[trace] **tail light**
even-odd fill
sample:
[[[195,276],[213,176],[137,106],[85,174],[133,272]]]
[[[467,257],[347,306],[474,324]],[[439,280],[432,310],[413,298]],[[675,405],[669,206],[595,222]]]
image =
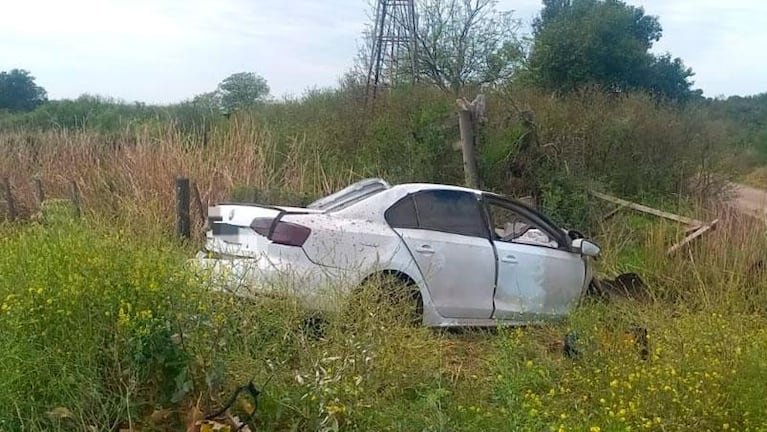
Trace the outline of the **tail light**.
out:
[[[310,229],[304,226],[292,223],[278,221],[271,235],[270,240],[275,243],[292,246],[302,246],[311,233]]]
[[[268,238],[273,224],[274,224],[275,218],[256,218],[251,222],[250,226],[255,232],[263,236]]]
[[[250,225],[254,231],[270,240],[274,243],[291,246],[302,246],[305,242],[311,233],[311,229],[301,225],[289,222],[280,221],[279,219],[267,218],[255,218]]]

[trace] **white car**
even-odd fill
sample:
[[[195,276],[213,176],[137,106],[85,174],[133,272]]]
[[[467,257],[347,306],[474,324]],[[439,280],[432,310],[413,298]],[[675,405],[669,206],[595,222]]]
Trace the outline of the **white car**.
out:
[[[288,287],[311,307],[323,310],[336,308],[338,301],[328,294],[332,291],[346,292],[379,275],[391,275],[412,287],[417,296],[424,325],[441,327],[458,326],[490,326],[499,324],[524,324],[567,315],[579,301],[592,279],[591,259],[601,252],[597,245],[559,228],[545,216],[522,203],[491,193],[454,186],[424,183],[391,185],[380,179],[366,179],[302,208],[247,204],[220,204],[209,208],[209,229],[204,250],[199,253],[196,262],[203,268],[225,277],[226,289],[238,295],[248,296]]]

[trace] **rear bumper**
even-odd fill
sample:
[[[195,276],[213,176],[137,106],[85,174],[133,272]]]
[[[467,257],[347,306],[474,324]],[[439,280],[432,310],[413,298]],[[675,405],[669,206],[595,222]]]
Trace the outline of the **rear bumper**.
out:
[[[325,309],[332,308],[333,300],[336,293],[335,282],[338,276],[312,263],[308,259],[285,261],[272,259],[268,257],[252,258],[232,257],[222,258],[208,258],[206,253],[201,251],[189,262],[196,274],[204,280],[210,289],[233,295],[252,298],[260,295],[294,297],[311,308]]]
[[[223,291],[238,295],[249,295],[253,289],[266,289],[270,285],[274,285],[280,278],[280,269],[276,266],[269,264],[266,259],[244,258],[229,257],[225,258],[208,258],[206,252],[200,251],[191,263],[199,276],[204,277],[212,289]]]

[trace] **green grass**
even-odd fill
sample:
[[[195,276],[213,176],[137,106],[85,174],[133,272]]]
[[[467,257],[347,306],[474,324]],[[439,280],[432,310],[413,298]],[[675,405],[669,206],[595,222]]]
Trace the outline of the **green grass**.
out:
[[[765,237],[749,226],[749,241],[741,241],[734,222],[706,239],[686,256],[664,258],[669,226],[649,222],[641,226],[629,216],[605,228],[600,240],[608,253],[600,267],[607,275],[622,266],[647,273],[652,302],[585,303],[563,324],[529,328],[449,332],[408,326],[399,310],[367,304],[328,318],[322,338],[302,324],[308,313],[289,298],[245,301],[211,293],[205,280],[194,278],[183,265],[192,250],[159,233],[141,234],[53,217],[44,225],[34,223],[0,227],[0,275],[0,430],[183,430],[196,412],[209,413],[226,401],[236,387],[252,380],[262,392],[258,403],[257,430],[531,430],[615,431],[640,430],[767,430],[767,415],[759,384],[767,380],[767,321],[764,317],[764,282],[744,279],[749,259],[764,249]],[[628,330],[637,325],[649,329],[649,357],[644,361]],[[568,331],[577,335],[578,357],[563,356],[561,340]],[[243,397],[232,409],[241,414],[250,407]],[[728,244],[728,251],[709,252]]]

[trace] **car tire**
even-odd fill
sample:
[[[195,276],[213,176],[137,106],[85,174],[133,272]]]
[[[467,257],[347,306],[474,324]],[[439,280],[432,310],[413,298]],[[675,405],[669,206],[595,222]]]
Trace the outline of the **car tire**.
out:
[[[423,301],[420,291],[415,283],[406,276],[395,273],[379,273],[368,278],[352,293],[348,306],[353,314],[361,308],[371,307],[375,309],[384,308],[393,308],[398,311],[402,311],[406,316],[407,323],[413,325],[421,325],[423,318]]]

